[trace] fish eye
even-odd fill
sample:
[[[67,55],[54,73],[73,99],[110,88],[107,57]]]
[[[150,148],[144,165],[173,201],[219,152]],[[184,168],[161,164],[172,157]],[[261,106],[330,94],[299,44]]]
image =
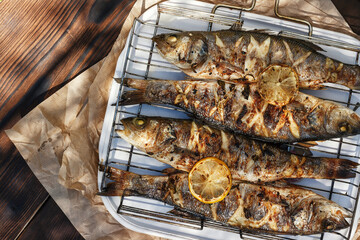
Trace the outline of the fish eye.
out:
[[[166,40],[167,42],[171,44],[171,43],[175,43],[177,41],[177,37],[173,35],[169,36]]]
[[[133,121],[134,125],[137,127],[141,128],[145,126],[146,122],[146,120],[142,118],[135,118]]]
[[[345,133],[350,131],[350,129],[351,129],[349,124],[345,122],[341,123],[339,125],[339,130],[341,133]]]
[[[325,219],[322,223],[322,227],[327,230],[331,230],[335,228],[334,223],[331,221],[327,219]]]

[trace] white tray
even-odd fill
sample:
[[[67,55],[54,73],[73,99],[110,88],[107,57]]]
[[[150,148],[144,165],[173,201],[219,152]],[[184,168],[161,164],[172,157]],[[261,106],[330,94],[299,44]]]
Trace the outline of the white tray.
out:
[[[158,9],[181,7],[188,16],[195,10],[196,16],[206,19],[206,15],[201,12],[210,13],[213,5],[195,1],[182,1],[172,0],[153,7],[148,10],[134,23],[133,32],[129,34],[126,45],[118,60],[115,74],[115,78],[128,77],[144,78],[179,79],[187,78],[182,72],[162,58],[155,50],[151,57],[151,65],[149,69],[147,64],[153,44],[151,38],[155,33],[174,32],[168,29],[154,27],[157,23],[161,26],[189,31],[206,31],[208,27],[208,22],[166,13],[167,12],[158,13]],[[206,223],[201,230],[199,220],[192,224],[188,224],[177,221],[161,222],[127,215],[123,213],[135,214],[125,209],[130,207],[134,207],[142,211],[141,216],[146,216],[146,210],[161,213],[165,213],[174,208],[158,201],[139,197],[125,197],[123,202],[122,214],[117,213],[121,197],[102,197],[104,204],[113,217],[123,225],[132,230],[153,235],[174,239],[240,239],[239,233],[232,228],[219,230],[211,227]],[[119,119],[135,115],[140,111],[140,115],[180,118],[188,118],[184,112],[147,105],[137,106],[130,106],[120,107],[116,114],[116,104],[119,94],[120,86],[117,82],[113,81],[99,145],[100,164],[104,164],[106,160],[126,165],[131,157],[131,165],[160,170],[169,166],[145,155],[120,138],[112,131],[118,127]],[[297,184],[318,189],[314,191],[334,201],[354,212],[354,221],[347,219],[352,223],[351,236],[353,236],[356,229],[359,213],[356,209],[360,179],[360,173],[355,178],[341,181],[335,181],[332,188],[332,180],[301,180]],[[244,28],[270,29],[276,31],[289,31],[306,34],[307,26],[274,18],[259,15],[248,12],[243,12]],[[339,139],[322,142],[316,147],[311,149],[329,152],[328,153],[313,151],[314,156],[327,156],[336,157],[340,147],[340,157],[359,161],[359,135],[343,139],[344,143],[339,144]],[[346,103],[349,98],[349,92],[347,88],[336,85],[332,85],[344,90],[331,89],[318,91],[305,91],[316,96]],[[356,52],[325,46],[321,46],[325,51],[325,55],[347,63],[356,64]],[[324,37],[328,39],[341,41],[360,46],[360,41],[346,35],[321,29],[314,28],[313,36],[318,37]],[[247,234],[243,233],[244,237],[251,239],[281,239],[285,237],[292,239],[300,239],[300,237],[292,236],[274,236]],[[323,235],[300,236],[302,239],[344,239],[341,235],[326,233]],[[237,19],[239,11],[221,8],[215,13]],[[130,166],[129,171],[141,174],[157,175],[160,173],[144,169]],[[360,91],[354,91],[351,96],[350,104],[355,104],[360,101]],[[103,172],[98,171],[98,181],[100,192],[103,181]],[[213,30],[230,28],[227,26],[214,23]],[[339,231],[344,236],[349,236],[350,228]],[[122,165],[112,164],[121,169],[126,170],[126,166]]]

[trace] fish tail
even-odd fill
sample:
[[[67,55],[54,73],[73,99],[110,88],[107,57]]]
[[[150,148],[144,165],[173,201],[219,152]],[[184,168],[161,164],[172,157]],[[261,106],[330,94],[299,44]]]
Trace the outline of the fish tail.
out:
[[[344,64],[344,65],[341,71],[337,73],[334,73],[340,75],[336,78],[334,78],[334,81],[330,80],[327,81],[330,82],[331,82],[344,85],[354,90],[360,90],[360,66],[358,65],[354,65]]]
[[[145,90],[149,83],[149,80],[138,79],[130,78],[124,78],[123,82],[124,86],[141,90]]]
[[[121,97],[121,99],[119,103],[121,105],[131,105],[143,103],[147,103],[148,102],[145,94],[145,91],[141,90],[131,90],[133,91],[128,91],[123,93]]]
[[[96,193],[98,194],[96,195],[103,196],[133,196],[140,195],[136,193],[136,191],[129,189],[121,182],[112,182],[108,184],[107,185],[103,192]]]
[[[105,173],[109,179],[114,180],[114,182],[108,183],[104,190],[97,195],[104,196],[144,196],[156,199],[161,199],[166,192],[163,188],[166,188],[169,177],[167,176],[162,176],[140,175],[112,167],[108,167]]]
[[[356,173],[352,170],[358,166],[359,164],[350,160],[335,158],[321,158],[322,162],[323,160],[327,166],[327,167],[324,174],[326,178],[332,179],[337,178],[343,179],[348,178],[352,178],[356,176]]]
[[[124,78],[124,86],[137,89],[138,90],[132,90],[124,92],[121,97],[120,104],[121,105],[130,105],[143,103],[147,103],[146,93],[146,89],[149,83],[149,81],[148,80],[144,80],[128,78]]]
[[[354,85],[352,88],[355,90],[360,90],[360,67],[359,65],[355,65],[356,70],[355,68],[356,75]]]
[[[105,171],[109,174],[109,179],[115,180],[115,182],[108,183],[106,187],[103,192],[99,192],[98,195],[103,196],[135,196],[140,194],[136,191],[136,189],[133,185],[134,179],[139,178],[140,176],[134,173],[129,172],[121,170],[114,168],[109,168]]]

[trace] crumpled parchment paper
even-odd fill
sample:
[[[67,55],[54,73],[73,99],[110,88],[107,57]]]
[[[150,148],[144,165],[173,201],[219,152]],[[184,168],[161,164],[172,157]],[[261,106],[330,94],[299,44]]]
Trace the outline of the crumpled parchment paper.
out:
[[[97,193],[97,181],[98,145],[112,78],[114,74],[117,60],[124,46],[134,18],[141,15],[144,11],[160,0],[137,0],[122,28],[121,32],[108,56],[81,74],[34,109],[22,119],[11,129],[6,132],[34,173],[52,197],[67,216],[78,231],[87,239],[158,239],[160,238],[134,232],[123,227],[108,213]],[[358,37],[351,30],[330,0],[282,0],[280,4],[280,14],[309,19],[316,26],[349,34]],[[273,10],[274,0],[258,0],[254,12],[270,16],[274,16]],[[225,0],[220,3],[244,6],[247,1]],[[209,0],[208,2],[219,3],[217,0]]]

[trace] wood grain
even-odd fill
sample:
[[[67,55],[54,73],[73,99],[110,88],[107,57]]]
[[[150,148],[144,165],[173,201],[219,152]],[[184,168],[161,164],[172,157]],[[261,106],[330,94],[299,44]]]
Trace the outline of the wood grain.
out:
[[[21,238],[25,239],[31,236],[36,236],[40,239],[79,239],[79,234],[56,204],[51,203],[52,199],[42,205],[48,194],[28,167],[6,135],[3,130],[10,128],[27,112],[77,75],[104,57],[110,50],[121,29],[123,23],[134,2],[133,0],[91,0],[67,1],[63,0],[37,1],[4,0],[0,5],[0,151],[0,214],[1,218],[0,229],[0,239],[13,239],[20,234]]]
[[[0,128],[16,112],[23,115],[75,76],[104,57],[109,50],[120,31],[122,24],[133,4],[132,0],[107,1],[113,8],[104,10],[100,1],[61,1],[57,0],[41,1],[16,1],[5,1],[0,4],[0,54],[5,57],[0,58]]]
[[[13,153],[6,159],[2,158],[0,162],[0,214],[1,218],[0,225],[0,239],[14,239],[22,230],[36,212],[36,211],[48,196],[47,192],[33,174],[29,168],[24,162],[19,153],[14,148],[11,149]]]
[[[73,230],[74,228],[70,221],[66,217],[64,214],[53,214],[62,211],[57,205],[53,199],[49,198],[45,203],[40,209],[34,218],[30,221],[28,225],[18,238],[18,240],[24,240],[55,239],[67,239],[80,240],[85,239],[78,232]]]

